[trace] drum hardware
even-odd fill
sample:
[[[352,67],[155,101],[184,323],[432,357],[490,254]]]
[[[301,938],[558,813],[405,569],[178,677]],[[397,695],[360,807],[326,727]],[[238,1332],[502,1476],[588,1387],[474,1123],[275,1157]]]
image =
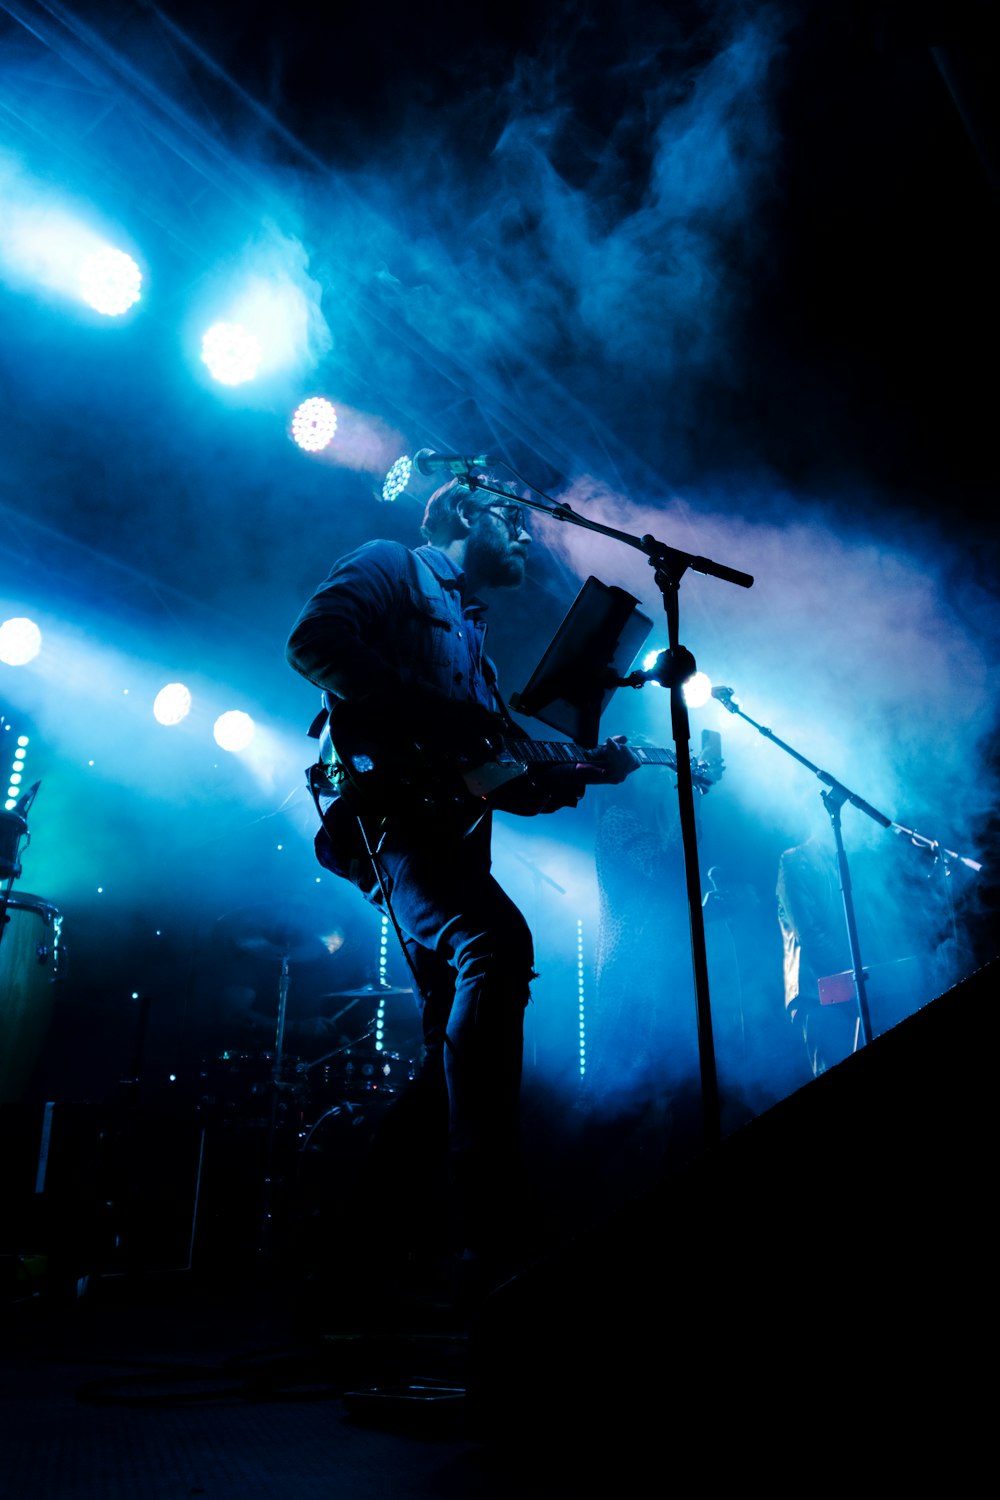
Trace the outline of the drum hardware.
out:
[[[365,1000],[372,1002],[367,1029],[351,1040],[342,1040],[340,1045],[310,1061],[300,1064],[300,1073],[310,1079],[308,1094],[308,1127],[304,1140],[309,1143],[317,1126],[345,1109],[389,1103],[416,1074],[416,1064],[402,1053],[382,1046],[382,1001],[387,997],[413,997],[412,988],[372,982],[353,988],[332,992],[321,998],[348,1002],[328,1018],[327,1024],[333,1026]]]
[[[351,1049],[375,1035],[375,1028],[373,1024],[369,1029],[360,1036],[352,1041],[347,1042],[309,1062],[299,1064],[299,1072],[305,1074],[309,1073],[314,1069],[328,1063],[331,1059],[350,1053]]]
[[[266,1125],[272,1090],[277,1090],[284,1103],[304,1104],[306,1085],[300,1074],[301,1064],[297,1058],[284,1057],[280,1076],[275,1076],[275,1055],[272,1050],[258,1051],[235,1049],[225,1049],[213,1059],[203,1059],[200,1071],[200,1105],[215,1124],[224,1127],[232,1125]]]
[[[256,1055],[224,1052],[218,1060],[233,1076],[219,1076],[224,1094],[231,1094],[233,1077],[244,1080],[239,1103],[226,1099],[228,1111],[267,1099],[266,1108],[257,1119],[266,1129],[265,1159],[261,1189],[261,1213],[257,1249],[262,1256],[270,1256],[275,1190],[276,1135],[283,1115],[287,1115],[289,1104],[301,1103],[302,1084],[297,1060],[285,1058],[285,1032],[292,962],[310,962],[332,951],[306,907],[299,902],[276,907],[261,904],[234,909],[218,919],[216,925],[238,950],[253,957],[280,964],[277,983],[278,1001],[273,1050]],[[218,1103],[211,1091],[206,1091],[204,1102]],[[243,1122],[254,1118],[249,1110]]]
[[[313,1138],[320,1127],[329,1121],[345,1119],[352,1128],[364,1124],[365,1112],[361,1105],[348,1101],[343,1101],[326,1109],[312,1124],[308,1125],[300,1135],[298,1151],[302,1154],[310,1149]]]

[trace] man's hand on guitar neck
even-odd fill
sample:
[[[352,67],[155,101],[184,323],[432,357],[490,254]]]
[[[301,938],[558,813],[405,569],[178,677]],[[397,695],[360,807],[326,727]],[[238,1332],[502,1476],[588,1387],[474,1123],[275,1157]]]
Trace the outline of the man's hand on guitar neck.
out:
[[[592,759],[585,763],[578,763],[575,768],[588,783],[605,784],[621,784],[641,763],[629,747],[625,736],[615,736],[608,739],[602,747],[594,752]]]

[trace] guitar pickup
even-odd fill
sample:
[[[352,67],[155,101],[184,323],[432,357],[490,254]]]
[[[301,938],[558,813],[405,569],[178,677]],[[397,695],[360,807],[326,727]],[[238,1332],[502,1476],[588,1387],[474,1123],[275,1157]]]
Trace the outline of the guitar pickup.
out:
[[[470,770],[464,770],[462,778],[469,793],[473,796],[484,800],[488,798],[502,786],[524,774],[527,769],[527,763],[505,748],[480,765]]]

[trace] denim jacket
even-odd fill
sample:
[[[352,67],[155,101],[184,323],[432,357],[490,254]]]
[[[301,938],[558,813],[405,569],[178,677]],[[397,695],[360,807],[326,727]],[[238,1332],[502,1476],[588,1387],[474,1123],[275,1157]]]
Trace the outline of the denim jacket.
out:
[[[301,612],[288,641],[287,656],[291,665],[330,696],[346,698],[363,698],[394,682],[423,686],[448,699],[478,702],[490,708],[499,708],[495,669],[485,654],[485,608],[478,600],[462,601],[462,574],[444,551],[428,545],[413,550],[393,541],[376,540],[341,558]]]
[[[292,667],[323,690],[324,710],[313,723],[311,734],[321,737],[332,700],[388,696],[401,686],[419,686],[452,701],[478,703],[496,712],[515,729],[496,687],[496,670],[485,653],[485,607],[477,600],[462,601],[462,573],[443,551],[428,545],[413,550],[393,541],[375,540],[340,559],[301,612],[288,640],[287,657]],[[347,814],[329,781],[316,794],[323,822],[315,846],[321,863],[368,889],[372,877],[351,816]],[[542,766],[537,775],[519,777],[492,804],[523,816],[576,804],[583,792],[583,783],[570,766]],[[489,815],[474,829],[488,862]]]

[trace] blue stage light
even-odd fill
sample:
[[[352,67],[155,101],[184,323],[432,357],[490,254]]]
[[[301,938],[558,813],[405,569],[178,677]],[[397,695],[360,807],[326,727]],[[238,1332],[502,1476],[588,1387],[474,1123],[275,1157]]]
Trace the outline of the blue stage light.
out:
[[[142,274],[136,262],[124,252],[108,246],[87,256],[80,269],[80,290],[84,301],[97,311],[108,316],[122,315],[140,299]]]
[[[201,356],[213,377],[222,384],[234,386],[245,383],[255,378],[261,362],[261,349],[257,338],[239,323],[220,322],[211,326],[203,336]]]
[[[293,439],[304,451],[318,452],[329,445],[337,429],[337,413],[335,407],[323,397],[312,397],[302,402],[293,414],[291,429]]]
[[[396,500],[398,496],[406,490],[412,470],[412,461],[409,456],[405,455],[397,459],[386,474],[382,489],[382,500],[392,502]]]
[[[242,751],[249,745],[255,735],[255,725],[251,716],[240,710],[232,710],[224,713],[216,720],[213,731],[216,742],[222,749],[232,752]]]
[[[181,722],[190,711],[192,700],[191,691],[182,683],[172,683],[163,687],[154,699],[153,712],[155,719],[162,725],[171,726]]]
[[[711,680],[704,672],[698,671],[683,684],[683,694],[687,708],[700,708],[707,702],[711,695],[712,685]]]
[[[28,742],[28,737],[24,735],[18,736],[13,759],[7,792],[7,799],[4,805],[8,811],[15,807],[22,791],[23,775]]]
[[[0,661],[8,665],[15,666],[23,665],[35,658],[41,649],[42,637],[39,627],[30,619],[23,617],[17,617],[6,620],[0,627]]]

